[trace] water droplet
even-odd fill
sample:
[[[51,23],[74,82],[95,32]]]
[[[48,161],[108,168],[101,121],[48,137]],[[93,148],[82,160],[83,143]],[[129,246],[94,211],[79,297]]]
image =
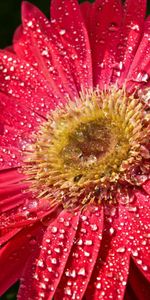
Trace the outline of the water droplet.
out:
[[[64,290],[64,293],[69,296],[73,295],[72,294],[71,289],[68,287],[67,286]]]
[[[123,253],[127,250],[126,249],[125,247],[121,247],[117,249],[117,252],[119,253]]]
[[[43,260],[39,259],[37,262],[37,266],[41,267],[45,267],[44,266]]]
[[[97,283],[96,286],[97,289],[101,289],[101,283]]]
[[[144,265],[143,264],[142,268],[145,272],[146,271],[148,270],[148,266]]]
[[[76,277],[76,272],[77,271],[73,270],[70,272],[70,276],[74,278]]]
[[[89,246],[93,244],[92,240],[86,240],[84,243],[84,244]]]
[[[51,258],[52,265],[53,264],[57,264],[57,259],[55,258]]]
[[[109,232],[112,236],[113,233],[114,235],[115,229],[111,227],[109,230]]]
[[[66,32],[66,30],[64,29],[62,29],[59,31],[60,35],[64,35]]]
[[[85,268],[81,268],[78,272],[78,276],[79,275],[85,276]]]
[[[139,82],[148,82],[149,78],[149,74],[144,71],[140,71],[142,72],[139,72],[136,78],[135,80],[134,78],[134,81]]]
[[[134,251],[132,251],[132,255],[135,257],[138,257],[138,251],[136,250]]]
[[[92,230],[93,231],[97,231],[98,230],[98,226],[96,224],[92,224],[90,225]]]
[[[51,230],[52,233],[57,233],[58,230],[56,226],[53,226]]]

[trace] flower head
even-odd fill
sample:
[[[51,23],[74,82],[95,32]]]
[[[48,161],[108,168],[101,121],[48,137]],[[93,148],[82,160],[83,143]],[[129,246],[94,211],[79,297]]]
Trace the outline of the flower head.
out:
[[[150,193],[149,150],[150,146],[149,115],[149,81],[150,71],[149,64],[150,18],[145,19],[146,1],[141,0],[135,1],[127,0],[124,5],[118,0],[101,1],[97,0],[93,3],[86,2],[80,5],[76,0],[53,0],[51,4],[51,17],[50,21],[34,6],[27,2],[22,4],[22,24],[15,33],[13,43],[13,50],[0,50],[0,105],[2,113],[0,117],[0,176],[1,234],[0,241],[1,245],[0,256],[4,273],[0,275],[0,294],[19,279],[20,281],[18,300],[29,299],[44,300],[51,299],[94,299],[130,299],[137,295],[138,299],[148,299],[149,288],[144,288],[150,279],[149,252],[149,197]],[[142,288],[135,290],[135,285],[139,278]]]

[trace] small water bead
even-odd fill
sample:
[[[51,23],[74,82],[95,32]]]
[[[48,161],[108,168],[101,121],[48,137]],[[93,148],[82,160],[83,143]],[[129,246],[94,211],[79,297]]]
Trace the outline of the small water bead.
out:
[[[100,282],[96,284],[96,288],[99,289],[101,289],[102,286]]]
[[[66,30],[65,29],[61,29],[59,32],[60,35],[64,35],[66,32]]]
[[[44,263],[42,259],[41,259],[37,261],[37,266],[42,267],[44,267]]]
[[[115,232],[115,230],[112,226],[109,230],[109,232],[112,236]]]
[[[143,265],[142,268],[144,271],[148,271],[148,266],[147,265]]]
[[[59,248],[54,248],[54,250],[56,253],[60,253],[61,251],[61,249]]]
[[[70,288],[68,287],[66,287],[64,291],[65,294],[69,296],[73,295],[72,294],[72,292]]]
[[[84,254],[86,257],[90,257],[91,254],[89,252],[85,251],[84,250]]]
[[[46,289],[46,284],[42,282],[41,281],[40,286],[42,289]]]
[[[87,216],[82,215],[81,217],[82,221],[86,221],[87,220]]]
[[[85,240],[84,244],[89,246],[93,245],[93,241],[91,240]]]
[[[83,241],[84,240],[80,239],[77,241],[77,245],[81,245],[79,246],[83,245]]]
[[[142,265],[142,260],[140,259],[135,260],[137,261],[137,264]]]
[[[149,78],[150,77],[148,73],[144,71],[140,71],[142,72],[139,72],[136,78],[135,80],[134,78],[134,81],[139,82],[148,82]]]
[[[138,24],[135,24],[130,27],[130,28],[135,31],[140,31],[140,28]]]
[[[137,250],[133,250],[135,251],[132,251],[132,255],[135,257],[138,257],[139,254]]]
[[[126,249],[125,247],[121,247],[116,250],[118,253],[123,253],[127,250]]]
[[[79,275],[85,276],[86,275],[85,268],[81,268],[78,272],[78,276]]]
[[[129,206],[128,209],[129,212],[137,212],[138,211],[138,207],[134,206]]]
[[[92,230],[93,231],[97,231],[98,230],[98,226],[95,224],[91,224],[90,226]]]
[[[52,234],[53,233],[57,233],[58,229],[56,226],[53,226],[51,229]]]
[[[47,242],[45,243],[50,243],[51,240],[49,239],[44,240]]]

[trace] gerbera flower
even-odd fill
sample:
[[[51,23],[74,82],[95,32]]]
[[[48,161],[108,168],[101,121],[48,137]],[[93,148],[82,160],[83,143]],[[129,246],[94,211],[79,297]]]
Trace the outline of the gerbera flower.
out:
[[[61,299],[97,299],[148,299],[150,290],[148,284],[150,277],[149,254],[149,202],[150,187],[149,172],[149,129],[150,19],[145,19],[146,0],[127,0],[124,5],[118,0],[98,0],[92,4],[88,2],[79,5],[76,0],[53,0],[51,4],[51,18],[50,22],[35,6],[25,2],[22,7],[22,25],[15,34],[12,49],[0,51],[0,105],[1,109],[0,124],[0,166],[1,239],[0,261],[1,265],[0,284],[0,293],[3,294],[15,281],[20,280],[18,299],[34,300]]]

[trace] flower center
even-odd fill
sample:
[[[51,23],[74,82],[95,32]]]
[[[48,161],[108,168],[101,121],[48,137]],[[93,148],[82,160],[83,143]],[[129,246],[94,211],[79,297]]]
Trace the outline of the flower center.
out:
[[[133,184],[133,167],[143,165],[143,155],[141,150],[141,146],[145,147],[145,143],[146,129],[144,123],[144,109],[141,103],[132,96],[127,96],[123,90],[110,89],[112,91],[102,92],[98,90],[89,92],[85,94],[81,93],[80,98],[74,102],[69,101],[65,108],[58,109],[51,113],[47,120],[42,126],[36,136],[36,142],[30,146],[30,150],[27,154],[24,170],[28,179],[31,183],[31,189],[36,193],[39,198],[47,198],[54,204],[59,202],[68,207],[72,207],[94,201],[99,203],[104,200],[110,201],[114,188],[120,191],[122,181],[124,181],[123,185],[128,184]],[[134,175],[134,184],[136,178]]]

